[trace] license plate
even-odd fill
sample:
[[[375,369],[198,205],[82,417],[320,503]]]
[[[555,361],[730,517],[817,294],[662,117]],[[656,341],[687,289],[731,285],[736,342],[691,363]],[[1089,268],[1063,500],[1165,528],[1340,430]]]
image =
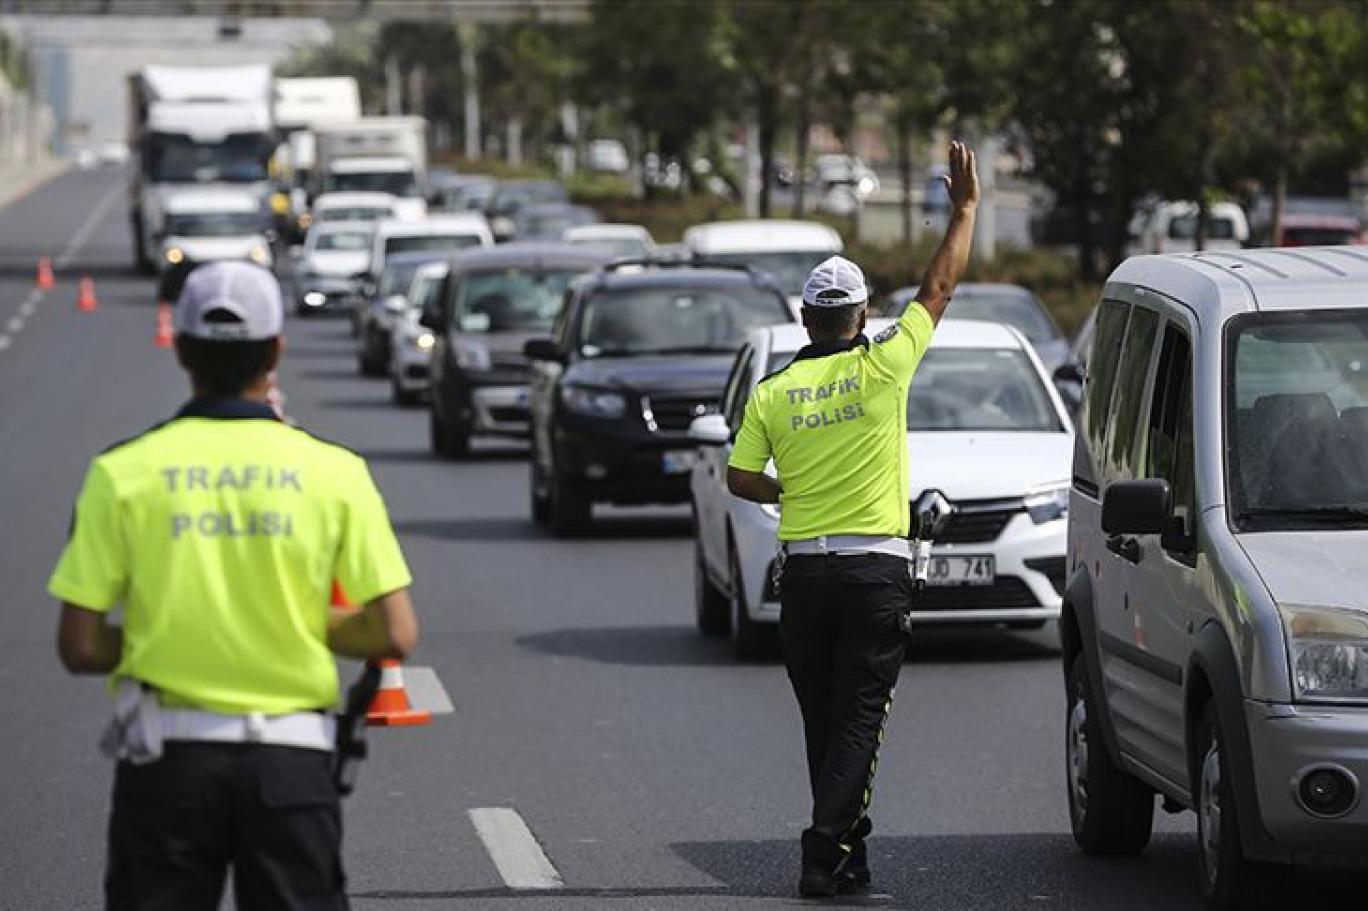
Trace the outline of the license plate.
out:
[[[976,585],[991,585],[995,580],[995,557],[991,555],[981,556],[932,556],[928,570],[927,584],[941,586]]]
[[[697,462],[698,456],[697,451],[686,450],[684,451],[672,451],[664,453],[662,457],[662,468],[665,474],[677,474],[691,471]]]

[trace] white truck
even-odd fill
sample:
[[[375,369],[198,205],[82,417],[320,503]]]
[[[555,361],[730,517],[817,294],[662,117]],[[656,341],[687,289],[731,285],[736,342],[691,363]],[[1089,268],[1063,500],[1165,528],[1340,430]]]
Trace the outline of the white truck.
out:
[[[281,141],[276,158],[280,181],[289,194],[289,211],[285,214],[289,223],[285,226],[290,235],[301,235],[307,224],[308,202],[307,194],[316,160],[316,139],[314,130],[324,126],[350,123],[360,119],[362,114],[359,85],[353,76],[302,78],[277,78],[274,84],[274,122]]]
[[[315,163],[310,197],[332,192],[375,191],[388,193],[396,198],[396,213],[402,217],[422,217],[426,210],[425,191],[427,174],[426,121],[420,117],[371,117],[345,124],[325,125],[316,129]]]
[[[197,67],[149,66],[129,76],[129,146],[136,163],[130,183],[129,209],[136,267],[147,274],[154,270],[152,252],[158,248],[164,229],[162,199],[190,185],[229,184],[260,199],[264,217],[271,189],[269,166],[276,144],[272,114],[272,72],[265,64],[225,67]]]

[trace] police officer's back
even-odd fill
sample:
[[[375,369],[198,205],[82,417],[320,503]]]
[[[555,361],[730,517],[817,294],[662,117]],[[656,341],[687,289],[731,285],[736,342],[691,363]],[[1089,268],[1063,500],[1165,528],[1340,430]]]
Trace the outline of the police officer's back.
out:
[[[193,382],[194,396],[173,418],[104,452],[92,462],[77,504],[70,538],[48,587],[63,604],[57,644],[63,662],[73,673],[112,673],[116,714],[102,744],[117,762],[105,893],[108,908],[217,909],[228,866],[233,866],[236,900],[244,908],[345,908],[346,902],[340,856],[340,812],[332,777],[333,721],[328,712],[339,700],[334,653],[357,657],[403,657],[416,642],[416,625],[406,591],[411,580],[377,489],[361,457],[281,422],[267,403],[268,377],[283,349],[280,287],[268,272],[241,262],[203,266],[189,277],[177,309],[177,356]],[[364,609],[349,616],[330,617],[329,594],[334,579]],[[107,620],[114,607],[123,606],[122,627]]]
[[[870,340],[862,336],[868,292],[858,266],[835,256],[815,268],[804,287],[803,319],[812,340],[789,366],[761,382],[749,399],[729,464],[728,485],[733,494],[761,503],[781,503],[781,628],[786,666],[803,718],[813,805],[812,824],[803,832],[800,892],[813,897],[867,889],[870,881],[864,842],[872,827],[867,816],[879,744],[906,646],[899,619],[909,608],[912,588],[908,562],[909,488],[905,412],[912,377],[967,262],[978,195],[973,153],[953,142],[950,150],[952,215],[947,232],[920,285],[919,297],[896,324]],[[763,473],[772,459],[778,479]]]

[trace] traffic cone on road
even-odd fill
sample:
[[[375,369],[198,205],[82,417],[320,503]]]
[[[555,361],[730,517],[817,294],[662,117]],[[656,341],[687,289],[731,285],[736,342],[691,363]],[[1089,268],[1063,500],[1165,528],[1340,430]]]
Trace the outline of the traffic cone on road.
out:
[[[52,289],[55,285],[55,279],[49,257],[44,256],[40,258],[37,265],[35,285],[40,291],[47,291]]]
[[[171,308],[167,302],[160,302],[158,306],[156,330],[154,338],[154,345],[159,348],[172,348],[174,339],[174,331]]]
[[[78,309],[83,312],[92,312],[99,308],[93,280],[87,276],[80,280],[77,301]]]
[[[382,672],[380,685],[367,715],[367,724],[371,726],[406,726],[425,725],[431,723],[431,712],[414,709],[404,687],[401,664],[396,660],[382,660],[377,662]]]

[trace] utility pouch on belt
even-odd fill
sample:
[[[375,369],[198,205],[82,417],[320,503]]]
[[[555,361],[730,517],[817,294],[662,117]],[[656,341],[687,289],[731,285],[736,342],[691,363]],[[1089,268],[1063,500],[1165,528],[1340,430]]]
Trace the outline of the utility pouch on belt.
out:
[[[339,794],[346,797],[354,790],[358,766],[367,756],[367,746],[365,734],[366,714],[379,688],[382,672],[377,663],[367,663],[360,675],[349,689],[344,710],[337,718],[336,733],[336,744],[333,761],[333,780]]]
[[[154,762],[161,758],[163,749],[161,710],[156,691],[136,680],[123,678],[116,684],[113,717],[101,737],[100,748],[103,755],[116,760],[125,760],[138,765]]]

